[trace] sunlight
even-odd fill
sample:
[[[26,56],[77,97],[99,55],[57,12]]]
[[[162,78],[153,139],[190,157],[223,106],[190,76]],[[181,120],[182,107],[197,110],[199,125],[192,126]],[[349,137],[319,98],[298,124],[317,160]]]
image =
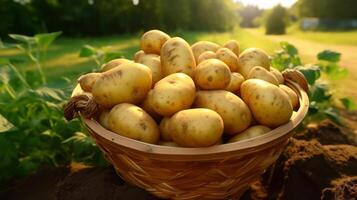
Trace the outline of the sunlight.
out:
[[[244,4],[245,5],[255,5],[262,9],[270,8],[276,6],[274,5],[280,4],[285,7],[289,7],[293,5],[297,0],[237,0],[235,1],[240,2]]]

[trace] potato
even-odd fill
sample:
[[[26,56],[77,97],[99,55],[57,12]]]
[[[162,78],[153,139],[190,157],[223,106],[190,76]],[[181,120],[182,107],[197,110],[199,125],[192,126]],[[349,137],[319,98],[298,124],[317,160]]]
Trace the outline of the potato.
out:
[[[147,54],[147,55],[142,57],[138,62],[139,63],[143,64],[150,68],[152,73],[152,86],[153,88],[154,84],[163,78],[163,74],[162,69],[161,62],[160,58],[152,56],[146,56],[151,54]]]
[[[166,41],[170,39],[170,36],[163,32],[158,30],[151,30],[146,32],[142,35],[142,36],[140,40],[140,46],[143,51],[147,54],[160,54],[161,49],[163,45]]]
[[[278,86],[279,84],[279,83],[275,76],[269,71],[262,67],[258,66],[256,66],[251,69],[248,75],[247,79],[259,79],[264,80]]]
[[[241,74],[234,72],[232,73],[231,74],[231,78],[230,82],[226,88],[224,89],[235,94],[238,94],[240,86],[244,81],[245,80],[243,76]]]
[[[231,75],[229,67],[223,62],[217,59],[209,59],[204,61],[197,66],[195,71],[194,74],[194,80],[195,82],[200,88],[209,90],[218,89],[223,89],[227,87],[230,82],[231,78]]]
[[[146,66],[141,64],[135,63],[124,63],[113,69],[102,73],[102,74],[93,85],[92,92],[94,98],[97,103],[105,107],[109,108],[117,104],[122,103],[138,103],[142,101],[145,97],[150,89],[152,84],[152,77],[151,70]]]
[[[155,144],[159,141],[159,129],[156,123],[144,110],[139,107],[132,104],[123,103],[117,105],[113,107],[109,113],[108,120],[108,125],[110,130],[123,136],[144,142]]]
[[[239,66],[238,71],[243,77],[247,78],[248,75],[251,69],[256,66],[260,66],[267,69],[268,71],[270,70],[269,57],[266,52],[258,48],[250,48],[246,49],[240,54],[239,59]]]
[[[206,41],[201,41],[194,43],[191,47],[192,50],[194,55],[195,61],[198,62],[198,59],[201,54],[207,51],[210,51],[215,52],[221,47],[217,44],[212,42]]]
[[[238,58],[232,51],[227,48],[221,48],[217,50],[216,55],[217,59],[221,60],[222,61],[227,64],[231,71],[231,72],[235,72],[237,71],[239,67]]]
[[[117,59],[116,59],[109,61],[109,62],[102,65],[101,68],[101,72],[104,72],[114,68],[122,64],[127,63],[131,63],[132,61],[127,59],[121,58]]]
[[[171,134],[173,141],[181,146],[188,147],[204,147],[211,146],[217,143],[220,139],[223,133],[223,121],[219,114],[209,109],[199,108],[194,109],[189,109],[180,111],[173,115],[170,120],[170,124]]]
[[[71,96],[72,97],[83,94],[84,93],[86,92],[84,91],[83,91],[80,85],[81,84],[77,84],[75,88],[74,88],[72,93]]]
[[[252,126],[247,129],[244,131],[231,138],[228,142],[230,143],[254,138],[264,134],[272,130],[268,127],[260,125],[255,125],[257,126]]]
[[[138,61],[142,56],[146,55],[144,51],[142,50],[137,51],[134,55],[133,59],[135,62],[139,62]],[[155,55],[154,53],[153,55]]]
[[[105,109],[102,111],[101,112],[98,119],[100,126],[101,124],[104,128],[109,129],[109,124],[108,120],[109,118],[109,114],[110,110],[109,109]]]
[[[166,76],[174,73],[181,72],[186,74],[190,76],[192,76],[194,71],[196,67],[196,63],[191,49],[189,45],[186,41],[181,38],[177,37],[168,40],[165,43],[162,47],[161,52],[161,63],[163,68],[164,76]]]
[[[240,47],[239,43],[235,40],[230,40],[228,41],[222,46],[229,49],[238,57],[239,57],[240,51]]]
[[[228,134],[233,135],[238,133],[244,130],[249,127],[250,123],[251,123],[252,117],[251,113],[247,105],[237,96],[230,92],[222,90],[208,91],[202,91],[204,90],[196,92],[196,98],[194,103],[194,107],[205,108],[211,109],[215,111],[222,117],[224,124],[224,132]]]
[[[158,144],[163,146],[174,147],[179,147],[179,145],[174,142],[159,141],[159,143]]]
[[[149,101],[155,111],[159,114],[163,116],[170,116],[179,111],[185,109],[190,108],[194,100],[195,96],[196,89],[193,80],[187,75],[183,73],[174,73],[164,78],[157,82],[152,90],[152,94]]]
[[[79,77],[78,82],[80,85],[83,91],[87,92],[91,92],[94,84],[97,80],[102,74],[100,73],[90,73],[83,75]]]
[[[241,96],[244,101],[249,107],[256,121],[263,125],[273,128],[281,125],[288,122],[292,114],[293,109],[289,99],[285,92],[277,86],[266,81],[258,79],[250,79],[243,82],[240,89]]]
[[[295,109],[299,104],[299,100],[298,96],[295,92],[294,90],[293,90],[289,87],[285,85],[280,84],[279,87],[288,95],[293,108]]]
[[[279,84],[283,84],[284,82],[285,81],[283,76],[281,72],[278,70],[272,67],[270,67],[270,72],[275,76],[279,83]]]
[[[214,58],[216,58],[216,53],[211,51],[206,51],[202,53],[198,58],[197,64],[201,63],[202,61]]]
[[[154,119],[160,121],[162,117],[157,113],[155,111],[153,108],[152,104],[150,102],[151,97],[152,93],[152,90],[150,90],[147,95],[143,102],[141,103],[140,107],[144,110]]]
[[[151,58],[154,57],[152,58],[156,58],[160,59],[160,55],[154,54],[147,54],[142,50],[139,51],[134,54],[134,61],[138,63],[141,63],[143,59],[145,59],[149,57]]]
[[[170,126],[169,127],[170,123],[170,118],[166,117],[162,119],[159,126],[161,136],[161,140],[164,141],[172,141]]]

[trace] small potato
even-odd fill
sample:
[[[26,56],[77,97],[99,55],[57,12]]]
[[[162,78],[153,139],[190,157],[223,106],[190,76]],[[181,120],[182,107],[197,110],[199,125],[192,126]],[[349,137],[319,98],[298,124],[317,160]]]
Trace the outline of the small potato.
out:
[[[194,73],[194,78],[195,82],[200,88],[208,90],[221,89],[223,89],[227,87],[230,82],[231,78],[231,75],[229,67],[223,62],[217,59],[208,59],[199,64],[196,69]]]
[[[170,116],[177,112],[181,110],[190,108],[194,100],[195,96],[196,89],[193,80],[187,75],[183,73],[174,73],[164,78],[157,82],[152,90],[152,94],[149,101],[155,111],[159,114],[163,116]]]
[[[109,129],[109,124],[108,120],[109,118],[109,114],[110,110],[108,109],[104,109],[100,114],[98,119],[100,126],[101,124],[104,128]]]
[[[166,41],[170,39],[170,36],[163,32],[158,30],[151,30],[146,32],[142,35],[142,36],[140,40],[140,46],[143,51],[147,54],[160,54],[161,49],[163,45]]]
[[[171,134],[173,141],[181,146],[188,147],[205,147],[215,145],[220,139],[223,133],[223,121],[219,114],[209,109],[199,108],[192,109],[184,110],[180,111],[173,116],[170,120],[170,124]]]
[[[222,61],[227,64],[231,71],[231,72],[235,72],[237,71],[239,67],[238,58],[230,49],[226,48],[221,48],[217,50],[216,55],[217,59],[221,60]]]
[[[124,103],[117,105],[111,109],[109,113],[108,120],[109,129],[114,132],[126,137],[130,138],[144,142],[155,144],[159,141],[160,134],[159,133],[159,129],[156,123],[144,110],[139,107],[132,104]]]
[[[158,144],[163,146],[174,147],[179,147],[179,145],[177,143],[173,142],[159,141],[159,143]]]
[[[144,56],[137,62],[143,64],[150,68],[152,73],[152,86],[153,88],[154,84],[163,78],[163,74],[162,69],[161,62],[160,58],[155,57],[151,56]]]
[[[83,94],[84,93],[86,92],[84,91],[83,91],[80,85],[81,84],[77,84],[75,88],[74,88],[72,93],[71,96],[71,97]]]
[[[210,51],[206,51],[202,53],[198,58],[197,64],[198,64],[205,60],[216,58],[216,56],[215,52]]]
[[[90,73],[83,75],[79,77],[78,82],[80,85],[83,91],[87,92],[91,92],[94,84],[97,80],[102,74],[100,73]]]
[[[251,69],[256,66],[260,66],[267,69],[268,71],[270,70],[269,57],[266,52],[260,49],[256,48],[249,48],[247,49],[246,49],[240,54],[239,59],[239,66],[238,71],[243,77],[247,78],[248,75]]]
[[[226,90],[235,94],[238,94],[240,87],[240,86],[244,81],[245,80],[243,76],[241,74],[234,72],[232,73],[231,74],[231,80],[229,84],[225,89]]]
[[[154,57],[152,58],[156,58],[160,59],[160,55],[154,54],[144,54],[146,53],[142,50],[139,51],[134,54],[134,58],[133,58],[135,62],[140,63],[141,63],[143,59],[145,59],[149,57],[151,58]]]
[[[127,59],[121,58],[117,59],[116,59],[109,61],[109,62],[102,65],[101,68],[101,72],[104,72],[114,68],[122,64],[127,63],[132,63],[132,61]]]
[[[244,131],[231,138],[229,141],[229,143],[245,140],[254,138],[264,134],[272,130],[268,127],[260,125],[255,125],[257,126],[252,126],[247,129]]]
[[[162,47],[161,52],[161,62],[163,70],[164,76],[167,76],[174,73],[181,72],[193,77],[193,73],[196,67],[196,63],[191,49],[189,45],[186,41],[181,38],[177,37],[168,40],[165,43]]]
[[[138,103],[142,101],[145,97],[150,89],[152,84],[152,74],[150,69],[146,66],[141,64],[135,63],[124,63],[113,69],[102,73],[102,74],[93,85],[92,92],[94,98],[97,103],[107,108],[109,108],[117,104],[122,103]]]
[[[205,108],[211,109],[215,111],[222,117],[224,124],[224,132],[231,135],[234,135],[248,128],[252,120],[252,116],[250,111],[247,105],[237,96],[230,92],[222,90],[218,90],[206,91],[201,90],[196,93],[196,98],[194,103],[194,107]]]
[[[152,90],[150,90],[147,95],[143,102],[141,103],[140,107],[144,110],[154,119],[158,121],[161,120],[162,117],[157,113],[155,111],[153,108],[152,104],[150,102],[151,97],[152,93]]]
[[[237,57],[239,57],[240,51],[240,47],[239,43],[235,40],[230,40],[228,41],[222,46],[229,49],[235,54],[236,54]]]
[[[220,47],[218,44],[212,42],[206,41],[200,41],[195,43],[191,46],[192,52],[193,50],[194,57],[197,63],[200,55],[205,52],[208,51],[216,52]]]
[[[299,104],[299,100],[298,96],[295,92],[294,90],[293,90],[289,87],[285,85],[281,84],[278,86],[288,95],[291,102],[293,108],[295,109]]]
[[[164,141],[172,141],[170,126],[169,127],[170,123],[170,118],[166,117],[162,119],[159,126],[161,136],[161,140]]]
[[[275,76],[269,71],[262,67],[258,66],[256,66],[251,69],[248,75],[247,79],[259,79],[264,80],[278,86],[279,84],[279,83]]]
[[[258,79],[250,79],[243,82],[240,89],[241,96],[244,101],[249,107],[256,121],[263,125],[273,128],[279,126],[288,122],[292,114],[293,109],[289,99],[285,92],[277,86],[266,81]]]
[[[285,81],[283,76],[281,72],[278,70],[272,67],[270,67],[270,72],[275,76],[279,83],[280,84],[284,84],[284,80]]]

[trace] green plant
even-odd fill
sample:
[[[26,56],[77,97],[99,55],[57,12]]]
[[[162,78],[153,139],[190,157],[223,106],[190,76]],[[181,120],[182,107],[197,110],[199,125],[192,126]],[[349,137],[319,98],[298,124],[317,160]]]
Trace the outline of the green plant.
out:
[[[122,56],[122,53],[117,51],[113,51],[111,47],[112,46],[106,46],[98,48],[94,47],[90,45],[85,45],[81,48],[79,56],[82,57],[90,57],[96,63],[97,69],[98,71],[102,65],[107,62],[114,59]]]

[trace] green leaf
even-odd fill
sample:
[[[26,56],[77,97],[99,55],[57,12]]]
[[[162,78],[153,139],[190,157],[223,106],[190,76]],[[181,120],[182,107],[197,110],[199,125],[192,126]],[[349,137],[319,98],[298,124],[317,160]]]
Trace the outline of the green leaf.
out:
[[[28,44],[32,44],[36,42],[35,38],[33,37],[23,35],[15,34],[9,34],[9,38],[10,37],[15,40],[19,42],[25,43]]]
[[[285,41],[284,41],[280,43],[281,47],[291,56],[299,54],[298,53],[298,52],[297,48],[293,45]]]
[[[320,67],[315,65],[308,65],[304,66],[300,66],[295,68],[305,75],[305,77],[309,84],[309,85],[313,85],[317,79],[321,76]]]
[[[122,53],[120,52],[107,52],[106,54],[105,52],[105,57],[104,62],[108,62],[114,59],[122,57]]]
[[[81,48],[80,53],[80,57],[89,57],[95,55],[97,53],[97,49],[94,47],[89,45],[85,45]]]
[[[310,99],[311,101],[322,102],[329,100],[331,97],[330,93],[329,95],[328,92],[328,86],[324,84],[315,84],[314,87],[311,88],[311,92]]]
[[[324,70],[328,76],[331,80],[339,80],[343,79],[347,77],[349,72],[348,71],[346,68],[343,68],[336,64],[335,62],[324,67]]]
[[[0,114],[0,133],[9,131],[10,130],[14,128],[14,125],[9,122],[4,116]]]
[[[47,33],[41,34],[36,34],[34,37],[37,42],[41,48],[46,48],[60,35],[61,35],[62,32],[60,31],[58,32]]]
[[[340,59],[341,54],[339,52],[335,52],[330,50],[325,50],[321,52],[317,55],[318,60],[325,61],[334,62],[338,62]]]
[[[0,65],[5,65],[9,63],[11,61],[9,59],[5,58],[0,58]]]
[[[340,116],[338,111],[337,110],[332,108],[328,108],[328,109],[324,111],[324,113],[327,117],[328,118],[334,122],[338,124],[342,124],[342,120]]]
[[[352,99],[348,98],[341,98],[340,100],[346,109],[350,110],[354,110],[357,109],[357,105],[356,104]]]
[[[61,101],[63,100],[62,95],[63,97],[63,93],[59,90],[51,88],[46,87],[42,87],[42,88],[37,89],[36,88],[35,93],[41,97],[45,98],[47,97],[51,98],[55,100]]]

